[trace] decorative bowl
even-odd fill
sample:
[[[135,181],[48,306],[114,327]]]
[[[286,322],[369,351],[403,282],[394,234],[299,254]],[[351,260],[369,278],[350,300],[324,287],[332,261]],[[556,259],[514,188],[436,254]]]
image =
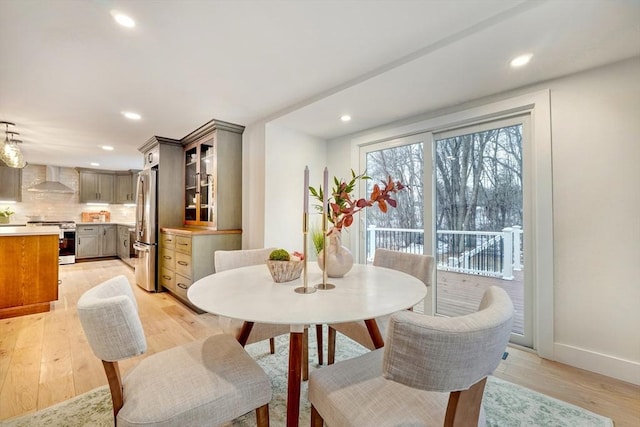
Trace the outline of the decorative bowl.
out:
[[[278,283],[286,282],[294,280],[300,277],[303,267],[303,261],[284,261],[266,260],[266,264],[274,281]]]

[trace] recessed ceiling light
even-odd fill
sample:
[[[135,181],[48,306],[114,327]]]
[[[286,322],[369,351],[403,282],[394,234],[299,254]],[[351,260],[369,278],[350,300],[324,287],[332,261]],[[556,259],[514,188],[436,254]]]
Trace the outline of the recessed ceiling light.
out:
[[[100,166],[100,164],[96,162],[91,162],[90,165],[93,166]]]
[[[111,14],[115,21],[122,26],[129,28],[132,28],[136,25],[134,20],[130,17],[129,16],[117,11],[113,10]]]
[[[106,151],[113,151],[114,149],[114,147],[105,145],[100,147],[102,148],[102,149]]]
[[[343,115],[340,117],[341,121],[346,122],[350,121],[351,120],[351,116],[347,115]]]
[[[521,67],[529,63],[533,55],[531,54],[525,54],[517,57],[513,59],[510,63],[511,67],[516,68]]]
[[[139,120],[141,119],[141,115],[137,113],[133,112],[131,112],[123,111],[122,114],[127,118],[131,120]]]

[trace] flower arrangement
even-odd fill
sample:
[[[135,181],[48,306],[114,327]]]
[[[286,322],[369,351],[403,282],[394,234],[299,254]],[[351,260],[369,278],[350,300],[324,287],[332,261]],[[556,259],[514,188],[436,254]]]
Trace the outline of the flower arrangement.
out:
[[[403,190],[407,187],[399,181],[394,182],[390,175],[386,181],[381,181],[382,185],[374,184],[372,191],[368,199],[363,198],[355,199],[352,195],[357,181],[371,179],[366,172],[358,175],[351,169],[351,180],[348,182],[334,178],[334,186],[331,191],[331,197],[328,197],[329,211],[328,209],[327,219],[333,226],[329,233],[339,232],[344,228],[348,227],[353,223],[355,214],[368,207],[371,207],[377,204],[379,209],[385,214],[388,210],[388,206],[397,208],[397,201],[390,196],[395,193]],[[317,210],[322,211],[322,205],[324,198],[323,189],[321,185],[317,191],[314,187],[309,187],[310,194],[320,201],[321,205],[316,207]]]

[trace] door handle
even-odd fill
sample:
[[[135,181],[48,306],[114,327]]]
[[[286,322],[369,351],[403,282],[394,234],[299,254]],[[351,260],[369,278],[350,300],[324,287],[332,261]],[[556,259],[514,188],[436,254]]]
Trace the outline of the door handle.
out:
[[[136,243],[134,243],[133,247],[137,250],[143,252],[149,252],[149,248],[138,244]]]

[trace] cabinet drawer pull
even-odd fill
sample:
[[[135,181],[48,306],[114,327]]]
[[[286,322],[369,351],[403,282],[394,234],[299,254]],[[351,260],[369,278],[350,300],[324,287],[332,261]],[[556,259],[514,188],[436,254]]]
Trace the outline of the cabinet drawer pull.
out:
[[[183,261],[178,261],[178,265],[179,264],[183,266],[188,266],[189,264],[187,262]]]
[[[169,260],[173,258],[170,256],[164,255],[163,258]]]
[[[188,246],[188,243],[177,243],[180,245],[184,246]]]
[[[181,288],[186,290],[187,288],[188,290],[188,286],[182,283],[177,283],[177,286]]]
[[[171,280],[171,276],[165,275],[161,276],[163,277],[163,279],[167,280]]]

